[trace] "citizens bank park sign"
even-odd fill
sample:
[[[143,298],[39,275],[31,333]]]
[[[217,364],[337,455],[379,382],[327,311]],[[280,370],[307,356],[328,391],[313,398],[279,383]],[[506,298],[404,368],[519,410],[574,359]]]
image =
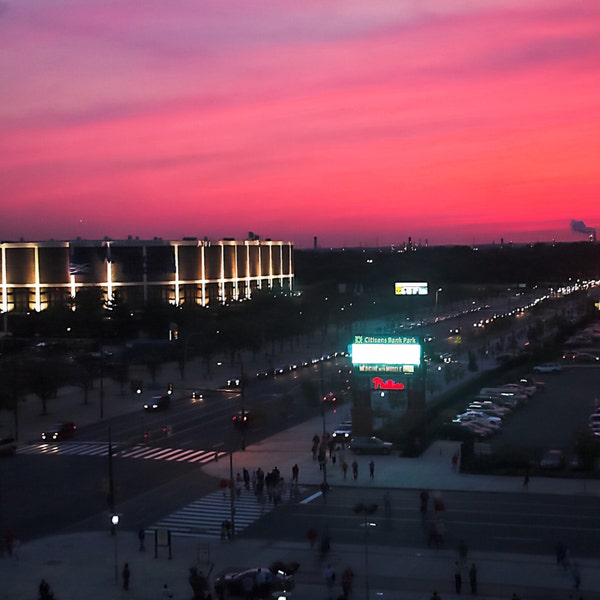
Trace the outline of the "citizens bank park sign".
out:
[[[400,373],[409,374],[414,373],[416,368],[420,367],[422,363],[422,346],[419,339],[415,336],[379,335],[355,335],[354,340],[350,347],[350,352],[353,366],[356,372],[368,374],[373,373]]]

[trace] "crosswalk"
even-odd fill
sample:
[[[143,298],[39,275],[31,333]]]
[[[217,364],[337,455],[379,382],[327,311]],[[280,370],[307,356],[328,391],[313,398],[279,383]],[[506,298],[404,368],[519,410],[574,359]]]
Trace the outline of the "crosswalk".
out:
[[[148,531],[160,529],[168,529],[172,535],[186,537],[206,537],[216,539],[221,539],[221,524],[226,520],[231,521],[232,508],[229,490],[212,493],[195,501],[181,509],[167,516],[149,527]],[[274,508],[274,504],[256,496],[252,491],[244,490],[234,497],[234,518],[235,534],[239,534],[244,529]]]
[[[152,460],[159,460],[203,464],[225,456],[226,452],[219,452],[193,449],[153,447],[142,444],[138,444],[121,448],[117,445],[113,449],[113,457]],[[17,448],[17,454],[32,454],[94,456],[108,456],[108,444],[101,442],[63,442],[59,444],[43,443],[27,445]]]

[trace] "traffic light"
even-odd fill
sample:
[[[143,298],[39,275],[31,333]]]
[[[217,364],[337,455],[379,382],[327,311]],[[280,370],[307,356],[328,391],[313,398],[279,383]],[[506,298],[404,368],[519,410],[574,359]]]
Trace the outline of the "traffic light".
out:
[[[167,393],[168,395],[172,395],[173,393],[173,385],[172,383],[168,383],[167,389]]]

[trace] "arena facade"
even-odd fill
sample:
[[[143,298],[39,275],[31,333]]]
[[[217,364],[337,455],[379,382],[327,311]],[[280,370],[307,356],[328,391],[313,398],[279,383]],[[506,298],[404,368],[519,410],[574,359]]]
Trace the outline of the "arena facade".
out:
[[[24,242],[0,242],[1,279],[0,309],[4,313],[38,311],[67,303],[84,287],[101,287],[107,300],[119,299],[135,309],[153,302],[166,302],[177,306],[187,303],[194,303],[200,306],[249,299],[255,290],[268,289],[292,292],[294,279],[293,246],[290,242],[263,240],[241,240],[226,239],[214,242],[187,237],[180,241],[136,239],[122,240],[91,240]]]

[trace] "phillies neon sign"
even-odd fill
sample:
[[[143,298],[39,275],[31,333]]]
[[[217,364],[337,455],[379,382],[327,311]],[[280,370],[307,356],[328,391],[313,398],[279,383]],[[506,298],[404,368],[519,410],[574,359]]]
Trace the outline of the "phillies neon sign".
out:
[[[372,380],[373,385],[375,390],[379,389],[382,390],[401,390],[405,388],[404,384],[400,382],[396,382],[392,379],[384,380],[380,377],[374,377]]]

